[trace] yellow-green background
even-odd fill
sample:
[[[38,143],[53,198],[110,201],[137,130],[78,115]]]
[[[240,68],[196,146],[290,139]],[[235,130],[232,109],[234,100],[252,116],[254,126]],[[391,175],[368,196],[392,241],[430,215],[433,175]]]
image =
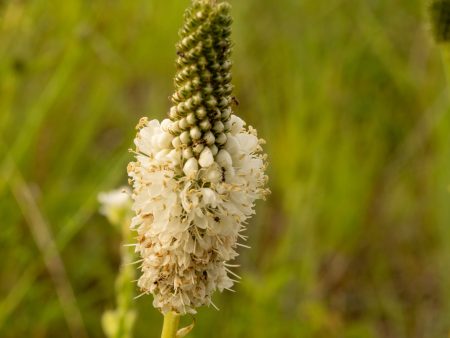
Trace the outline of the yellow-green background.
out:
[[[215,294],[214,301],[222,310],[201,308],[191,337],[446,338],[450,331],[450,111],[439,51],[429,37],[423,0],[232,0],[234,21],[234,82],[239,114],[267,140],[271,195],[268,201],[257,204],[257,214],[249,224],[251,250],[241,250],[239,273],[243,278],[235,293]],[[0,1],[0,337],[69,337],[67,313],[78,307],[89,337],[103,337],[100,321],[103,311],[115,306],[114,280],[119,267],[120,236],[98,212],[97,193],[126,183],[126,166],[137,120],[143,115],[161,119],[168,111],[174,71],[175,43],[187,0],[88,0],[41,1]],[[139,311],[134,337],[158,337],[163,317],[152,307],[150,295],[134,301]],[[35,225],[37,236],[48,226],[59,250],[44,250],[51,263],[59,256],[64,264],[68,278],[52,277],[31,232]],[[56,296],[61,289],[75,292],[76,302]]]

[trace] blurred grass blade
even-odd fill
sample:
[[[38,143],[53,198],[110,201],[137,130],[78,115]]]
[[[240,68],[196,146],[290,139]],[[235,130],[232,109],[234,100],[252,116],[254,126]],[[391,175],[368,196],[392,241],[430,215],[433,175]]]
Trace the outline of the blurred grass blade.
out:
[[[41,253],[48,271],[51,276],[54,283],[57,294],[69,328],[71,332],[72,337],[76,338],[79,337],[83,338],[88,336],[85,328],[80,310],[78,308],[76,298],[72,288],[63,263],[55,243],[48,224],[38,207],[31,191],[13,163],[11,158],[7,156],[4,160],[9,163],[13,169],[13,173],[11,178],[8,183],[15,198],[30,229],[32,235]],[[32,276],[29,272],[28,276]]]
[[[76,213],[67,219],[67,221],[61,225],[61,230],[57,237],[56,242],[58,250],[63,250],[70,242],[73,237],[79,232],[89,219],[97,210],[98,205],[97,198],[98,192],[115,185],[122,173],[123,169],[123,165],[117,165],[112,171],[110,164],[104,166],[104,170],[100,171],[98,176],[97,185],[92,186],[91,192],[86,198],[84,202]],[[13,287],[6,298],[0,303],[0,329],[22,300],[30,286],[34,283],[38,275],[38,271],[41,269],[40,262],[34,262],[26,270],[18,282]],[[113,158],[112,163],[124,163],[129,154],[124,151]],[[9,160],[9,169],[12,171],[13,165]]]
[[[80,49],[74,41],[71,41],[66,48],[66,51],[58,68],[49,81],[40,96],[27,113],[26,118],[21,127],[22,131],[14,142],[11,148],[11,154],[20,167],[28,149],[35,139],[47,113],[58,96],[64,88],[65,84],[69,81],[70,75],[74,69],[80,54]],[[0,173],[4,180],[0,181],[0,196],[5,187],[4,182],[8,181],[10,173],[5,167],[6,161],[0,162]]]

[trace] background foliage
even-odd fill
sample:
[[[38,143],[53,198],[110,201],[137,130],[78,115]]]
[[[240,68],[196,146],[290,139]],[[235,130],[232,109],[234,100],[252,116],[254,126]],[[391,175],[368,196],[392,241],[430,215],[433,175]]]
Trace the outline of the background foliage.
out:
[[[450,115],[441,62],[435,46],[430,41],[424,19],[424,3],[418,0],[330,0],[326,1],[302,0],[232,0],[234,20],[234,72],[235,94],[240,102],[237,112],[267,140],[272,194],[268,202],[258,204],[258,211],[249,228],[251,250],[243,251],[240,257],[242,281],[235,294],[216,295],[215,302],[222,310],[200,309],[192,337],[331,337],[435,338],[450,334],[450,192]],[[126,183],[125,169],[137,121],[142,115],[160,119],[168,111],[174,71],[175,43],[187,0],[157,0],[37,1],[12,0],[0,2],[0,211],[2,227],[0,234],[0,337],[59,337],[73,335],[103,337],[100,318],[105,310],[114,307],[114,280],[119,267],[120,236],[98,212],[97,193]],[[139,313],[136,324],[135,337],[158,337],[162,318],[152,307],[149,296],[135,300]]]

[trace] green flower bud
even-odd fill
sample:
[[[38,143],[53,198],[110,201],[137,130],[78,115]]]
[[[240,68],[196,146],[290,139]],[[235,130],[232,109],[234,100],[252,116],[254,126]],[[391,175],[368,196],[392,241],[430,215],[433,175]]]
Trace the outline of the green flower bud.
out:
[[[184,131],[184,132],[180,134],[180,139],[183,144],[189,145],[191,142],[191,140],[190,135],[188,131]]]
[[[194,113],[189,113],[186,119],[187,119],[187,121],[190,126],[194,125],[197,121],[197,120]]]
[[[179,136],[175,137],[172,141],[172,146],[176,149],[180,147],[182,143]]]
[[[179,120],[179,126],[182,130],[186,130],[189,126],[189,125],[186,118],[181,118],[183,119]]]
[[[228,109],[223,110],[221,114],[222,121],[228,121],[230,119],[232,112],[231,108],[226,108]]]
[[[217,121],[214,123],[213,130],[214,132],[219,133],[220,133],[224,131],[224,125],[222,121]]]
[[[223,133],[221,133],[216,136],[216,144],[220,146],[225,144],[227,142],[227,138],[225,134]]]
[[[200,107],[196,112],[196,116],[200,119],[202,119],[206,117],[207,116],[207,112],[205,108],[204,107]]]
[[[450,42],[450,0],[435,0],[430,3],[429,8],[429,15],[432,28],[432,32],[435,40],[439,43],[444,42]]]
[[[230,59],[231,51],[231,39],[230,41],[232,19],[229,13],[231,7],[226,3],[219,3],[214,0],[193,0],[193,4],[185,13],[183,26],[179,33],[180,39],[176,46],[178,56],[176,60],[177,73],[174,80],[175,90],[172,96],[172,101],[174,105],[170,111],[169,116],[171,120],[178,123],[171,127],[170,132],[174,135],[179,136],[182,143],[189,146],[194,140],[193,156],[198,160],[201,146],[199,140],[203,137],[205,143],[210,147],[216,142],[217,152],[225,145],[227,138],[224,132],[232,112],[231,107],[231,71],[232,63]]]
[[[204,148],[204,144],[200,143],[193,145],[193,152],[197,155],[198,155],[202,152]]]
[[[189,159],[189,158],[193,157],[193,155],[192,148],[188,147],[183,150],[182,154],[185,159]]]
[[[190,135],[193,140],[199,140],[201,138],[202,134],[200,130],[197,126],[196,126],[191,129],[190,130]]]
[[[215,138],[212,132],[210,131],[209,131],[204,135],[204,139],[207,145],[211,145],[214,144],[215,140]]]
[[[210,149],[214,157],[215,156],[216,156],[219,150],[217,146],[214,144],[210,146]]]
[[[202,121],[201,121],[199,125],[200,125],[200,127],[203,131],[207,131],[211,129],[211,124],[209,120],[210,119],[206,119]]]

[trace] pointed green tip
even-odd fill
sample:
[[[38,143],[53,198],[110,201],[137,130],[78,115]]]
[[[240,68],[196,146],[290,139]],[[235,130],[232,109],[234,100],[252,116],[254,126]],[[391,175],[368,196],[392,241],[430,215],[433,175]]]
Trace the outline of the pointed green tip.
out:
[[[433,35],[436,42],[441,43],[446,42],[450,42],[450,0],[433,0],[430,4],[428,9],[431,26]]]

